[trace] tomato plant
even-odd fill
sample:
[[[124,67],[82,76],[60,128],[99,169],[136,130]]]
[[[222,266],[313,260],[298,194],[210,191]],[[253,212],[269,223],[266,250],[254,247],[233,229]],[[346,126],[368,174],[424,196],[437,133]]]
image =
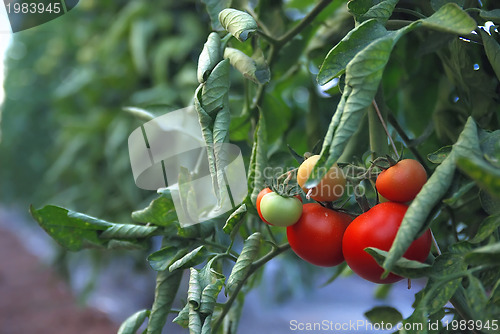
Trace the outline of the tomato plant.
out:
[[[313,155],[304,161],[300,166],[297,172],[297,182],[303,189],[307,193],[315,200],[325,202],[338,200],[343,195],[346,183],[345,177],[341,168],[334,164],[325,174],[317,186],[309,189],[304,186],[310,175],[313,169],[320,157],[319,155]]]
[[[264,195],[261,200],[258,206],[258,211],[260,208],[260,213],[264,219],[264,221],[272,225],[286,227],[295,224],[301,216],[302,212],[302,202],[298,199],[294,197],[284,197],[274,192],[269,193]]]
[[[403,159],[379,174],[376,181],[376,186],[377,190],[382,196],[391,201],[400,202],[407,202],[413,200],[427,180],[427,175],[425,169],[418,161],[411,159]]]
[[[342,243],[344,257],[350,268],[357,274],[365,279],[375,283],[393,283],[404,278],[391,273],[385,278],[381,278],[384,269],[376,262],[372,256],[364,251],[368,247],[374,247],[381,250],[388,251],[392,245],[404,216],[407,210],[407,206],[403,204],[391,202],[387,202],[376,205],[367,212],[354,219],[345,232]],[[430,230],[426,230],[419,238],[413,241],[402,257],[421,262],[425,261],[429,254],[431,247],[431,235]]]
[[[336,266],[344,261],[344,257],[342,251],[342,238],[347,227],[351,219],[348,215],[328,209],[316,203],[308,203],[303,206],[302,215],[296,224],[287,227],[287,238],[293,251],[301,258],[310,263],[320,266]]]
[[[318,268],[305,264],[300,258],[283,256],[281,266],[301,272],[305,265],[312,280],[332,273],[329,267],[341,261],[340,247],[355,249],[365,268],[376,268],[375,281],[384,270],[402,277],[427,278],[424,288],[410,291],[416,295],[413,312],[405,319],[392,307],[390,312],[405,323],[443,321],[445,313],[456,321],[483,321],[499,318],[500,264],[500,162],[500,99],[499,16],[497,1],[304,0],[300,1],[225,1],[151,2],[140,0],[124,3],[108,1],[83,1],[80,14],[73,12],[47,24],[48,31],[31,29],[15,36],[7,58],[6,97],[2,110],[1,195],[23,197],[37,223],[64,248],[75,252],[89,247],[99,252],[111,249],[139,250],[157,276],[153,304],[126,319],[120,333],[134,334],[145,321],[148,333],[161,333],[171,312],[175,323],[193,332],[236,333],[245,293],[269,282],[261,278],[265,264],[292,249],[307,261],[318,264]],[[183,188],[190,199],[181,203],[191,210],[211,211],[195,200],[214,194],[214,202],[228,204],[229,211],[195,225],[182,226],[175,208],[175,186],[169,185],[152,194],[136,189],[126,150],[129,133],[147,121],[193,102],[207,156],[212,189],[197,193]],[[309,196],[297,223],[285,229],[260,223],[266,209],[285,226],[298,214],[298,202],[293,198],[280,206],[281,197],[258,194],[277,175],[287,175],[282,187],[301,187]],[[222,197],[232,175],[223,172],[228,158],[218,145],[230,143],[238,146],[246,169],[237,182],[247,187],[242,203]],[[427,247],[429,228],[435,237],[435,246],[425,262],[413,252],[413,243],[423,238]],[[348,237],[366,216],[374,216],[365,225],[380,224],[363,231],[364,238]],[[376,161],[389,155],[401,162],[380,173]],[[377,190],[390,201],[411,202],[403,215],[403,204],[377,204]],[[341,237],[345,215],[358,217]],[[386,321],[386,312],[370,312],[370,321]],[[304,286],[283,282],[290,291]],[[49,30],[56,22],[66,22],[67,26]],[[342,277],[345,264],[332,270]],[[191,281],[181,284],[187,270]],[[303,162],[306,151],[316,154]],[[187,287],[187,294],[176,293],[180,287]],[[392,219],[381,219],[380,209]],[[91,207],[90,215],[77,212]],[[362,240],[385,242],[363,244]],[[69,29],[76,23],[82,30]]]

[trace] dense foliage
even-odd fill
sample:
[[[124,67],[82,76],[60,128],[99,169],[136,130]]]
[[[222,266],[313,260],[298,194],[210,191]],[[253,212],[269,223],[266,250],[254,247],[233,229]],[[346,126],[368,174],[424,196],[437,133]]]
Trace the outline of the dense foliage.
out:
[[[79,34],[78,30],[61,33],[61,40],[80,37],[92,43],[76,51],[60,41],[58,53],[76,57],[78,63],[55,88],[56,99],[49,101],[59,114],[45,125],[58,131],[60,139],[23,144],[57,147],[61,156],[43,178],[53,189],[55,181],[76,186],[61,196],[94,197],[104,215],[121,208],[112,201],[115,192],[127,197],[131,204],[139,202],[141,192],[133,187],[127,167],[126,138],[133,120],[119,108],[128,106],[145,120],[193,100],[207,144],[233,142],[241,148],[247,166],[249,195],[234,212],[185,228],[178,223],[170,190],[162,188],[146,208],[134,211],[128,222],[110,222],[53,205],[30,209],[34,218],[59,244],[72,251],[90,248],[147,249],[149,238],[162,236],[162,247],[148,255],[149,264],[157,273],[155,300],[150,309],[139,311],[124,322],[119,333],[135,333],[148,318],[146,333],[160,333],[170,312],[179,312],[173,321],[195,333],[236,332],[246,292],[259,283],[263,266],[281,253],[290,253],[285,228],[262,223],[255,207],[258,194],[270,184],[296,185],[295,177],[285,177],[303,162],[303,156],[320,155],[303,188],[303,202],[314,202],[306,196],[307,189],[316,186],[335,163],[345,172],[347,180],[346,190],[338,201],[320,203],[328,209],[355,217],[367,211],[381,200],[375,189],[376,174],[403,157],[420,161],[429,177],[408,208],[390,250],[365,249],[386,271],[407,278],[428,277],[426,287],[415,295],[414,312],[407,320],[394,308],[376,308],[365,314],[373,323],[423,323],[440,320],[447,314],[467,325],[462,331],[497,333],[500,314],[500,210],[500,36],[495,25],[500,23],[500,13],[492,1],[455,0],[409,1],[386,0],[316,1],[206,1],[156,7],[145,1],[129,2],[103,15],[91,7],[72,13],[95,23],[94,30]],[[402,258],[409,246],[430,227],[436,240],[430,255],[424,263]],[[184,270],[190,273],[187,299],[182,310],[171,310]],[[22,114],[25,98],[13,88],[6,104]],[[223,184],[217,172],[218,151],[209,151],[214,188]],[[28,116],[53,115],[42,95],[32,100],[39,112]],[[437,328],[424,327],[417,332],[447,333],[456,330],[439,322]],[[49,81],[48,74],[54,75],[42,62],[39,75],[32,74],[32,80]],[[350,269],[344,263],[333,268],[331,282]],[[22,118],[5,113],[5,120]],[[117,166],[118,170],[108,169],[106,163]],[[301,265],[296,257],[289,265]],[[54,58],[42,57],[37,62],[48,61]],[[23,79],[9,81],[19,86]],[[46,52],[54,52],[55,47],[47,47]],[[27,33],[20,37],[36,39]]]

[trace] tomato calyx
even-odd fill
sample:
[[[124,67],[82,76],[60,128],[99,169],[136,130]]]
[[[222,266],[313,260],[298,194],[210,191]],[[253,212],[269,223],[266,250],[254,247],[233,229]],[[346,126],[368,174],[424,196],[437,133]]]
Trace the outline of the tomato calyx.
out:
[[[272,191],[285,198],[296,197],[300,199],[301,190],[299,186],[295,181],[295,175],[298,169],[296,168],[286,172],[279,176],[272,179],[269,187]]]

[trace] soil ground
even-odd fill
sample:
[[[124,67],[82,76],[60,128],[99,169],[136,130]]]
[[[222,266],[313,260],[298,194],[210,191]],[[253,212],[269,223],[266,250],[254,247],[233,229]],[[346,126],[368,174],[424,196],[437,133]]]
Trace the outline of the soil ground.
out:
[[[20,242],[18,238],[9,231],[0,227],[0,334],[28,334],[32,333],[43,334],[109,334],[117,332],[119,325],[114,323],[102,312],[86,307],[78,306],[76,299],[72,294],[68,285],[49,268],[40,263],[39,259],[27,251]]]

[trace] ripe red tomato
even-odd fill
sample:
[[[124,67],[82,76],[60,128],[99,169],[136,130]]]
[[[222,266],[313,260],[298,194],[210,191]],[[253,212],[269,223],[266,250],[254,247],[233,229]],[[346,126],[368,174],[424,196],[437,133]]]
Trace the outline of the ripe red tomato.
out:
[[[395,165],[381,172],[378,176],[376,182],[377,191],[384,197],[391,201],[398,202],[407,202],[413,200],[419,192],[427,180],[427,175],[425,169],[418,161],[411,159],[405,159],[400,161]]]
[[[258,195],[256,201],[256,207],[258,214],[262,221],[269,225],[273,225],[268,222],[268,221],[264,219],[262,215],[260,206],[262,198],[265,197],[263,196],[270,193],[273,191],[269,188],[264,188]]]
[[[308,203],[303,205],[303,210],[302,215],[296,224],[287,227],[287,237],[293,251],[304,260],[313,264],[326,267],[338,265],[344,261],[342,250],[342,238],[345,230],[353,218],[345,214],[325,208],[317,203]]]
[[[347,263],[352,270],[360,276],[369,281],[376,283],[393,283],[404,278],[391,273],[387,278],[381,279],[380,277],[384,271],[370,255],[363,250],[368,247],[374,247],[386,251],[390,249],[408,207],[404,204],[392,202],[385,202],[375,206],[368,211],[355,218],[345,231],[342,243],[344,257]],[[424,262],[429,254],[432,240],[430,230],[428,230],[412,243],[403,256],[407,259]]]

